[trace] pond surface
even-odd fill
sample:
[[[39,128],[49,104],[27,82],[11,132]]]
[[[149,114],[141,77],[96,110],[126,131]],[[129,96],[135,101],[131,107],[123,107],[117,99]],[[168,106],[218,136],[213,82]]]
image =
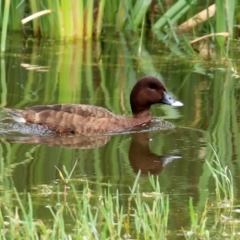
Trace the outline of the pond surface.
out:
[[[12,38],[5,56],[1,56],[1,75],[1,106],[21,109],[33,105],[63,103],[81,103],[102,106],[118,114],[131,115],[129,100],[130,91],[138,79],[146,75],[156,76],[163,81],[167,89],[175,98],[184,103],[184,108],[175,108],[168,106],[153,106],[151,111],[155,119],[151,125],[135,131],[111,136],[102,136],[89,138],[79,137],[37,137],[26,127],[13,124],[5,113],[1,112],[0,134],[1,172],[1,195],[15,187],[24,200],[26,191],[32,193],[37,218],[48,219],[49,215],[46,205],[54,205],[55,197],[44,193],[45,187],[62,187],[58,169],[63,171],[64,167],[69,174],[74,169],[71,179],[93,182],[91,188],[96,194],[100,194],[106,184],[110,184],[113,193],[118,189],[123,196],[128,194],[139,170],[143,173],[140,179],[140,192],[152,192],[147,175],[151,173],[158,177],[162,192],[170,195],[170,229],[174,231],[189,225],[188,200],[192,196],[195,208],[202,212],[207,199],[211,199],[215,192],[215,185],[205,160],[211,161],[214,157],[212,146],[224,166],[228,166],[233,176],[234,182],[238,182],[240,174],[240,148],[238,149],[240,138],[239,128],[240,124],[239,101],[240,92],[238,75],[239,63],[234,53],[230,61],[214,55],[211,60],[198,56],[190,57],[174,51],[170,52],[163,48],[160,42],[150,40],[143,45],[139,55],[138,42],[122,35],[116,39],[107,39],[102,42],[79,42],[62,44],[54,42],[23,41],[20,37]],[[167,129],[159,129],[160,119],[167,121]],[[236,199],[240,196],[239,185],[235,184],[234,188]],[[82,182],[76,180],[76,188],[81,190]]]

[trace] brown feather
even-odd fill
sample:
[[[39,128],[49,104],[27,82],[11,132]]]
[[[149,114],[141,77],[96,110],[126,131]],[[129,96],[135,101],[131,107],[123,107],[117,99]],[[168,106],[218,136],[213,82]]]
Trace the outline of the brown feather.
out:
[[[130,101],[133,117],[127,117],[116,115],[104,108],[89,105],[79,104],[61,104],[36,106],[30,107],[25,110],[19,110],[5,109],[5,111],[13,115],[13,117],[16,121],[37,124],[45,126],[59,134],[67,134],[86,135],[99,134],[114,133],[128,130],[134,127],[150,122],[152,118],[150,112],[151,105],[162,102],[163,98],[165,104],[173,105],[174,101],[171,97],[167,99],[166,89],[158,79],[147,75],[138,81],[133,88],[130,97]],[[183,105],[179,102],[178,102],[177,106]]]
[[[36,106],[28,108],[25,110],[17,110],[5,109],[8,113],[17,115],[23,117],[28,123],[32,123],[39,124],[45,126],[59,134],[70,134],[85,135],[100,134],[120,132],[142,124],[151,121],[151,116],[149,115],[143,118],[129,118],[122,116],[115,115],[104,108],[85,105],[78,105],[70,104],[72,105],[62,104],[64,105],[40,106]]]

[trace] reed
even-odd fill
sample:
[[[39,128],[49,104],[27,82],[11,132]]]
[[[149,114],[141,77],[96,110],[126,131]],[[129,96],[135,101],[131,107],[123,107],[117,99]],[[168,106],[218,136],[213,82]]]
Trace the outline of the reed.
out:
[[[205,205],[203,212],[201,215],[196,212],[193,205],[193,200],[190,196],[189,201],[189,209],[191,224],[191,229],[188,231],[183,230],[184,235],[185,239],[210,239],[210,231],[208,230],[206,225],[207,221],[207,215],[210,214],[209,211],[209,207],[207,203]]]
[[[8,26],[9,16],[10,5],[11,1],[10,0],[6,0],[4,6],[3,17],[2,24],[1,28],[2,26],[1,39],[1,52],[5,52],[6,48],[7,31]]]
[[[39,27],[39,22],[38,17],[36,20],[35,18],[32,22],[32,24],[33,32],[34,36],[39,37],[40,32],[38,31],[40,30]],[[38,2],[34,1],[35,0],[30,0],[30,6],[32,15],[33,14],[38,12],[39,11],[39,7]]]
[[[34,239],[118,239],[126,238],[147,239],[165,238],[173,236],[173,232],[169,235],[168,225],[169,217],[169,197],[161,192],[158,179],[151,176],[149,178],[149,184],[153,187],[151,192],[141,193],[141,188],[139,184],[140,178],[140,173],[138,173],[128,196],[128,209],[124,208],[121,202],[122,198],[117,189],[115,193],[111,193],[111,185],[109,185],[98,195],[92,191],[91,186],[99,183],[81,179],[84,183],[81,191],[77,190],[75,183],[76,180],[71,177],[72,172],[69,173],[64,170],[68,186],[67,192],[61,190],[62,186],[58,186],[54,193],[55,204],[46,206],[49,211],[51,218],[46,222],[36,218],[34,211],[32,197],[28,192],[26,202],[22,197],[14,188],[13,193],[9,191],[6,195],[11,194],[11,204],[2,204],[0,210],[1,239],[29,238]],[[225,211],[216,205],[206,203],[202,213],[197,213],[193,204],[192,197],[189,200],[189,211],[191,223],[189,231],[183,229],[184,239],[210,239],[214,235],[221,236],[227,232],[230,236],[234,236],[237,222],[233,221],[233,211],[229,212]],[[208,222],[210,215],[214,215],[214,225],[219,227],[210,230]],[[226,219],[222,221],[224,215]],[[18,232],[13,230],[18,228]],[[76,168],[73,166],[72,171]],[[218,172],[216,174],[220,176]],[[64,201],[62,199],[63,195]]]
[[[168,211],[168,197],[158,192],[160,189],[158,181],[151,177],[150,180],[154,192],[144,196],[137,190],[139,187],[138,183],[140,175],[139,172],[133,185],[129,198],[130,214],[125,212],[121,204],[120,199],[119,192],[112,194],[109,187],[99,196],[93,196],[89,182],[86,181],[82,192],[77,191],[73,183],[73,178],[69,183],[70,187],[74,197],[72,205],[67,199],[64,205],[61,201],[62,194],[60,189],[55,193],[58,199],[55,207],[47,206],[52,217],[52,224],[42,222],[34,218],[33,205],[30,194],[27,195],[27,206],[25,206],[18,192],[14,188],[14,195],[16,199],[15,208],[12,209],[5,205],[1,207],[0,215],[1,239],[13,239],[17,237],[36,239],[36,238],[47,239],[121,239],[125,237],[152,238],[160,237],[165,238],[167,233]],[[65,216],[70,212],[71,220],[71,229],[66,228],[67,224]],[[98,197],[95,207],[91,205],[92,199]],[[145,200],[146,197],[151,199],[152,204]],[[3,213],[4,211],[7,212],[7,216]],[[18,229],[18,231],[11,231],[14,229]],[[69,178],[71,174],[67,174]],[[128,218],[132,220],[127,221]]]
[[[104,17],[104,12],[105,4],[106,0],[101,0],[99,4],[99,6],[96,20],[95,27],[95,35],[97,39],[100,38],[102,29],[103,22],[102,20]]]
[[[175,24],[176,25],[177,20],[179,20],[182,15],[186,12],[195,1],[194,0],[188,1],[183,0],[179,0],[159,19],[156,22],[152,27],[153,31],[155,31],[159,30],[163,28],[167,25],[171,26]]]
[[[93,7],[94,3],[93,0],[88,0],[90,1],[87,1],[85,8],[85,19],[84,23],[85,21],[84,37],[88,39],[91,39],[92,38],[93,28]]]
[[[231,1],[226,1],[223,5],[221,0],[216,0],[216,5],[217,9],[216,14],[216,32],[229,32],[231,38],[232,36],[233,38],[234,24],[234,20],[236,8],[236,2],[235,0]],[[225,43],[225,38],[221,37],[217,37],[217,41],[220,46],[223,46]]]
[[[216,195],[219,202],[219,204],[226,203],[228,203],[225,205],[231,207],[233,203],[234,199],[233,179],[232,176],[231,171],[227,168],[229,167],[223,167],[219,158],[216,152],[212,146],[213,145],[210,145],[215,156],[216,160],[213,160],[213,164],[216,166],[212,166],[207,160],[207,163],[211,172],[213,177],[214,177],[216,188]]]
[[[208,160],[207,164],[211,173],[211,174],[215,181],[215,188],[216,192],[213,202],[206,201],[203,212],[200,214],[195,211],[193,204],[193,199],[189,197],[189,209],[191,224],[191,229],[187,231],[183,230],[184,235],[186,239],[211,239],[211,237],[217,233],[217,236],[221,236],[227,232],[228,236],[234,236],[235,234],[236,223],[233,221],[234,217],[234,204],[233,206],[234,198],[234,194],[233,185],[234,187],[233,179],[231,173],[228,168],[223,166],[214,148],[210,145],[214,154],[215,160],[213,160],[211,164]],[[214,225],[218,229],[212,229],[209,227],[210,225],[208,222],[211,215],[214,215]],[[225,220],[222,222],[223,216]]]
[[[60,40],[71,40],[79,38],[89,39],[94,36],[98,39],[104,36],[109,26],[117,32],[124,31],[129,29],[138,33],[144,22],[149,18],[149,13],[151,16],[150,27],[157,38],[164,39],[168,38],[169,43],[172,39],[178,43],[185,42],[178,34],[178,28],[182,30],[181,22],[195,15],[196,0],[187,1],[183,0],[179,0],[166,10],[161,1],[141,0],[132,1],[126,0],[117,0],[113,2],[104,0],[98,1],[72,0],[74,1],[59,0],[38,2],[30,0],[29,3],[30,11],[29,15],[35,14],[44,10],[51,11],[50,15],[46,15],[36,18],[32,21],[32,31],[35,37],[45,37]],[[225,32],[229,33],[232,38],[234,38],[234,28],[237,22],[236,10],[239,6],[236,0],[223,2],[220,0],[216,0],[216,6],[218,10],[201,21],[203,25],[205,21],[207,26],[211,23],[212,28],[208,28],[211,33],[220,33]],[[27,5],[27,1],[5,0],[4,9],[1,9],[3,3],[0,4],[0,27],[2,27],[1,46],[1,51],[5,51],[6,40],[7,36],[7,29],[21,31],[22,28],[20,23],[26,13]],[[155,17],[153,10],[155,6],[159,6],[161,17]],[[221,47],[224,47],[225,37],[218,36],[217,41]],[[198,27],[195,20],[194,33],[202,34],[201,31],[202,27]],[[209,21],[210,16],[216,22],[216,26]],[[190,34],[183,33],[185,38]],[[169,31],[172,33],[169,38]]]

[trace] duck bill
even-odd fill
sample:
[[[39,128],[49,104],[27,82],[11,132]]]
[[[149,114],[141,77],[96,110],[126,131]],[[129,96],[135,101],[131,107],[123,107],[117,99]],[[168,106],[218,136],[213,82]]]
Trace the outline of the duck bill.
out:
[[[177,107],[185,105],[179,101],[177,101],[168,94],[165,92],[164,93],[163,99],[159,102],[165,104],[167,104],[173,106],[177,106]]]

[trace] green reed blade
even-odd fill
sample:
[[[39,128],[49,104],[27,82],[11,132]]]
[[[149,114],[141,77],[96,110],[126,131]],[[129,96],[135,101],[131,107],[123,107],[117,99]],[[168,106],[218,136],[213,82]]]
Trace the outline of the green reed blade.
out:
[[[190,9],[191,5],[187,5],[185,6],[180,10],[182,11],[177,12],[171,19],[171,23],[173,24],[177,22],[186,12]]]
[[[169,23],[168,22],[168,21],[173,19],[174,17],[174,21],[178,20],[190,7],[191,5],[195,3],[195,0],[189,0],[189,2],[188,2],[185,0],[180,0],[172,6],[152,27],[152,29],[153,31],[158,30],[162,28]]]
[[[85,32],[84,37],[88,38],[88,39],[92,38],[93,26],[93,8],[94,4],[93,0],[88,0],[86,4],[85,11]]]
[[[6,75],[6,71],[5,58],[1,58],[0,71],[1,69],[0,73],[1,72],[0,76],[1,80],[0,79],[1,85],[1,102],[0,106],[3,107],[7,104],[7,88]]]
[[[217,9],[216,14],[216,31],[217,33],[222,32],[227,32],[226,17],[227,17],[226,15],[225,8],[226,6],[222,0],[216,0],[216,5]],[[218,36],[217,38],[216,36],[217,42],[221,48],[222,46],[223,48],[225,41],[225,37]]]
[[[11,1],[9,0],[5,0],[5,2],[3,16],[2,32],[1,35],[2,33],[1,40],[1,52],[5,52],[6,48],[7,31],[8,26],[9,14],[10,5]]]
[[[189,207],[190,213],[191,223],[193,228],[196,229],[197,225],[197,220],[193,205],[193,200],[191,196],[189,199]]]
[[[20,25],[21,19],[25,18],[24,17],[25,11],[25,1],[23,0],[20,3],[19,0],[11,0],[11,3],[9,17],[9,24],[8,29],[11,30],[20,30],[21,28],[21,23]],[[0,17],[1,19],[1,15]]]
[[[134,29],[134,26],[132,12],[132,2],[128,0],[122,0],[124,1],[120,1],[119,4],[117,18],[115,29],[117,31],[122,30],[126,22],[127,21],[128,21],[128,25],[129,27]]]
[[[63,37],[63,32],[62,28],[63,24],[63,20],[61,14],[61,10],[60,5],[58,0],[53,0],[55,1],[48,1],[48,8],[54,11],[51,15],[50,13],[50,20],[51,32],[55,39],[62,39]]]
[[[102,24],[104,15],[104,12],[105,0],[101,0],[99,4],[97,17],[96,22],[95,33],[97,40],[100,37],[102,28]]]
[[[149,7],[152,1],[150,0],[144,0],[140,1],[136,1],[134,6],[133,9],[132,13],[133,17],[133,23],[135,27],[138,27],[143,21],[143,19],[145,19],[146,14]]]
[[[16,199],[17,197],[17,201],[22,212],[24,220],[27,220],[27,214],[26,209],[23,204],[22,200],[20,198],[19,194],[16,189],[16,188],[13,189]]]
[[[119,5],[119,1],[106,0],[105,4],[104,19],[104,20],[107,25],[114,25],[115,22],[116,24],[116,14],[118,10]]]
[[[0,26],[2,26],[2,0],[0,0]]]
[[[83,38],[84,34],[84,7],[83,0],[79,0],[77,1],[73,1],[72,4],[73,17],[74,33],[74,37],[77,38]]]
[[[72,14],[70,14],[72,11],[72,1],[66,0],[61,0],[60,6],[62,15],[63,23],[64,38],[67,39],[71,39],[73,36],[73,21]]]
[[[38,8],[38,2],[34,0],[30,0],[29,2],[31,11],[31,14],[36,13],[37,13],[39,9]],[[34,36],[38,36],[39,34],[39,19],[37,18],[33,20],[33,30]]]
[[[141,171],[139,171],[136,177],[132,188],[131,189],[131,196],[132,198],[136,190],[139,179],[141,175]]]
[[[27,194],[28,202],[28,220],[29,218],[28,224],[30,232],[30,233],[34,235],[34,227],[33,212],[33,206],[32,199],[30,193]]]
[[[226,12],[227,21],[226,25],[227,23],[228,32],[229,32],[231,37],[233,37],[234,23],[235,12],[236,6],[236,0],[233,0],[229,1],[225,1],[226,7],[225,6]]]
[[[139,43],[138,51],[138,55],[142,54],[141,53],[141,51],[143,44],[144,30],[145,22],[145,14],[142,20],[142,24],[140,36]]]
[[[90,40],[85,43],[85,62],[86,66],[85,71],[86,69],[85,76],[85,83],[86,83],[85,87],[82,88],[86,90],[87,91],[88,89],[89,96],[93,96],[88,98],[90,98],[90,104],[95,105],[94,101],[95,97],[93,97],[96,92],[94,89],[93,74],[93,63],[92,58],[93,52],[92,45],[92,41]],[[82,83],[83,85],[83,80]]]

